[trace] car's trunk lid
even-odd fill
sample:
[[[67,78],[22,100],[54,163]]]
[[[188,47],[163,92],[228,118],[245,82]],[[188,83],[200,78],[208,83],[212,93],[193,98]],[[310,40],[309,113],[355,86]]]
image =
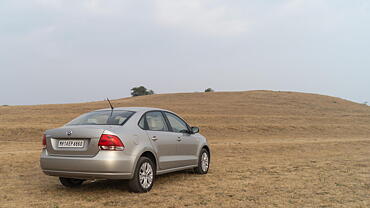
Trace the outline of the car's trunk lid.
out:
[[[50,155],[59,156],[76,156],[89,157],[93,156],[97,154],[99,150],[98,143],[101,136],[106,130],[111,130],[117,126],[105,125],[77,125],[75,126],[64,126],[59,128],[53,129],[46,131],[47,145],[47,150]]]

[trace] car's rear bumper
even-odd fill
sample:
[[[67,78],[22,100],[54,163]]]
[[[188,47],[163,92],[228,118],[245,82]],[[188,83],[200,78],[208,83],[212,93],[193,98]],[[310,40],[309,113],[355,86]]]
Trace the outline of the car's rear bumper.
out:
[[[49,155],[47,151],[43,150],[41,154],[40,161],[41,168],[45,174],[53,176],[87,179],[131,179],[133,174],[134,166],[134,159],[130,157],[125,155],[120,151],[101,151],[93,157],[80,157],[53,156]]]
[[[81,172],[63,171],[47,170],[43,170],[43,171],[46,175],[62,177],[70,178],[87,179],[131,179],[132,175],[131,173],[109,173],[103,172],[105,173],[95,172]]]

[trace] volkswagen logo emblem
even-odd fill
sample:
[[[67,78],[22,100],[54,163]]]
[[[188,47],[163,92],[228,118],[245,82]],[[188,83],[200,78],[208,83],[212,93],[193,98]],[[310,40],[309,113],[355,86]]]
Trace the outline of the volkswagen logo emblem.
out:
[[[69,136],[71,136],[72,132],[72,130],[69,130],[65,133]]]

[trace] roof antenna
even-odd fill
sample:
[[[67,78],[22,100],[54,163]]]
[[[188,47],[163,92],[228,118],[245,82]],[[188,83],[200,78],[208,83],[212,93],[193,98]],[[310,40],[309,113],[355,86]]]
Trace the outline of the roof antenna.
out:
[[[113,111],[114,108],[111,103],[109,99],[107,97],[107,101],[108,101],[112,111]]]

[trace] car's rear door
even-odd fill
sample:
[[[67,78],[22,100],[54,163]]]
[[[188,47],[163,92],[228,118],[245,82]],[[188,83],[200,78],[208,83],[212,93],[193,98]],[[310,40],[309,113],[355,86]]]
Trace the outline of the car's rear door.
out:
[[[169,131],[169,129],[163,115],[160,111],[151,111],[144,114],[143,120],[147,134],[156,150],[158,158],[159,165],[159,169],[162,170],[167,169],[174,168],[178,166],[177,161],[177,153],[176,149],[177,145],[177,141]]]
[[[177,142],[177,153],[178,157],[177,157],[179,166],[183,166],[196,165],[198,156],[197,157],[197,153],[199,142],[198,138],[193,134],[189,134],[190,130],[188,126],[185,121],[173,113],[165,112],[164,113],[171,128],[172,133]]]

